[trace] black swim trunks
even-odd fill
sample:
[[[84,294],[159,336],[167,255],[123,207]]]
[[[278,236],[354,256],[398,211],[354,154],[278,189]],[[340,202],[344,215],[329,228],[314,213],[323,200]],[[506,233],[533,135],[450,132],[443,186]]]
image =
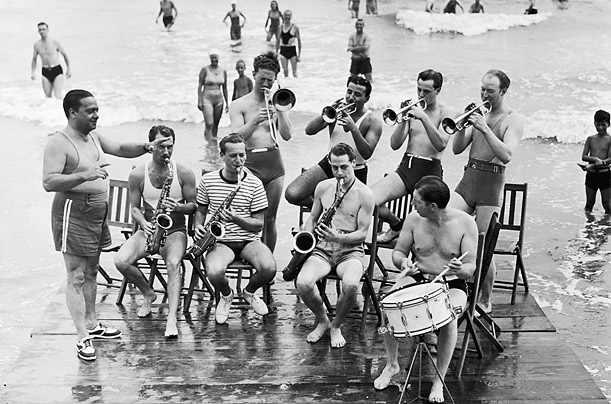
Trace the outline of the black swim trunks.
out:
[[[405,153],[401,162],[395,171],[402,181],[408,194],[412,194],[415,188],[415,184],[423,177],[427,175],[433,175],[443,179],[443,170],[440,160]]]
[[[290,60],[292,58],[297,56],[297,50],[296,46],[290,46],[282,45],[280,48],[280,55]]]
[[[63,74],[63,70],[61,65],[57,65],[53,67],[42,67],[42,76],[46,78],[52,83],[53,83],[57,76],[61,75]]]
[[[601,191],[608,189],[611,185],[611,172],[608,168],[606,172],[587,172],[585,182],[586,187],[596,190],[600,189]]]
[[[455,278],[447,281],[448,289],[457,289],[461,290],[468,295],[468,287],[465,279]],[[419,283],[428,282],[427,278],[420,272],[411,277]],[[445,281],[445,277],[444,278]]]
[[[328,178],[332,178],[334,177],[331,166],[328,160],[327,156],[325,156],[317,163],[323,170]],[[354,173],[356,178],[362,182],[363,184],[367,184],[368,167],[365,165],[359,168],[355,168]]]
[[[174,22],[174,17],[172,16],[164,16],[162,20],[164,25],[166,28]]]
[[[366,74],[372,73],[372,66],[369,58],[362,59],[351,59],[350,73],[353,75]]]

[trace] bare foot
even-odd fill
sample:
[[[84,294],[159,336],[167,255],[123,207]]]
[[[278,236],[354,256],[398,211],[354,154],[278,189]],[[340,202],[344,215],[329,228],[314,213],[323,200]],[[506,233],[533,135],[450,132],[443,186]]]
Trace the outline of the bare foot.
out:
[[[137,315],[141,318],[149,316],[151,313],[151,307],[152,303],[158,298],[154,292],[150,295],[146,295],[144,296],[144,300],[142,305],[138,311]]]
[[[398,365],[391,366],[387,364],[380,375],[374,381],[374,388],[377,390],[382,390],[386,389],[389,385],[392,378],[394,376],[400,372],[400,369]]]
[[[319,341],[325,333],[330,327],[330,322],[321,322],[323,323],[318,323],[315,329],[306,337],[306,341],[310,343],[315,343]]]
[[[178,332],[175,319],[174,321],[172,321],[168,320],[164,336],[167,338],[177,338],[178,336]]]
[[[337,328],[331,327],[330,331],[331,339],[331,347],[334,348],[340,348],[346,345],[346,342],[341,332],[341,328]]]
[[[439,379],[435,379],[432,386],[430,394],[428,400],[431,403],[443,403],[444,401],[443,390],[443,385]]]

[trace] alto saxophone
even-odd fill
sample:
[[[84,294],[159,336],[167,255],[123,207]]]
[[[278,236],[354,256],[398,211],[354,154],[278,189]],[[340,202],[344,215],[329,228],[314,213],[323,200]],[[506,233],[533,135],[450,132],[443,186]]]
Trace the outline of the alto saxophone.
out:
[[[225,233],[225,228],[221,221],[221,216],[223,212],[229,208],[241,185],[242,167],[237,170],[238,174],[238,180],[236,188],[225,198],[217,210],[204,227],[204,236],[193,243],[186,251],[185,256],[191,255],[194,259],[200,256],[212,248],[218,239],[223,237]]]
[[[173,224],[173,220],[171,218],[165,211],[164,204],[170,195],[170,190],[173,179],[173,167],[171,163],[168,163],[169,173],[162,187],[157,206],[153,213],[152,223],[154,227],[153,232],[147,236],[145,249],[148,254],[156,254],[165,243],[165,239],[167,234],[167,229],[171,228]],[[145,175],[149,175],[146,172]]]
[[[305,261],[316,245],[318,241],[315,232],[301,231],[294,235],[293,251],[293,255],[290,261],[282,272],[284,281],[293,281],[298,275]],[[333,203],[319,219],[316,225],[315,229],[319,228],[323,225],[330,226],[336,212],[350,188],[343,193],[343,178],[338,181],[338,185]]]

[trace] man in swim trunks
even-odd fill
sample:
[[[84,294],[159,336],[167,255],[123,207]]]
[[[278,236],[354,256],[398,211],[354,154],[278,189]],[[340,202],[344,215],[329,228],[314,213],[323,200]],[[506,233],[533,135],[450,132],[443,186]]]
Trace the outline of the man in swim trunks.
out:
[[[340,109],[339,103],[354,104],[350,111],[344,110],[337,113],[337,120],[330,123],[324,120],[322,115],[315,118],[306,125],[305,131],[306,135],[313,136],[328,128],[329,137],[329,150],[338,143],[346,143],[352,147],[356,155],[355,177],[366,184],[368,169],[366,163],[373,153],[379,141],[382,131],[381,121],[369,110],[365,108],[365,104],[370,98],[372,87],[368,80],[360,76],[352,76],[347,79],[345,99],[340,99],[334,104],[334,108]],[[312,206],[312,197],[317,184],[326,179],[335,177],[326,154],[316,165],[310,168],[295,179],[286,189],[285,198],[289,203],[299,206]]]
[[[159,199],[168,176],[173,173],[168,197],[162,204],[163,213],[168,215],[172,221],[172,226],[165,231],[165,240],[158,251],[166,264],[168,277],[167,290],[169,308],[165,333],[165,338],[174,338],[178,336],[176,317],[182,283],[180,267],[187,243],[187,234],[185,216],[194,213],[196,208],[195,176],[190,168],[171,159],[175,142],[175,134],[172,128],[162,125],[151,127],[147,138],[151,142],[159,138],[164,141],[153,149],[151,161],[137,166],[129,175],[129,194],[132,217],[139,229],[123,244],[115,256],[114,262],[117,269],[143,293],[144,301],[138,312],[138,317],[148,317],[151,313],[151,304],[156,300],[157,296],[145,277],[135,264],[140,259],[151,254],[146,250],[156,226],[152,219],[159,204]]]
[[[444,278],[448,283],[450,304],[457,315],[463,312],[467,303],[467,286],[465,280],[472,276],[475,270],[478,230],[473,218],[464,212],[447,206],[450,196],[450,190],[440,178],[435,176],[425,176],[416,184],[412,203],[414,210],[408,216],[392,256],[393,264],[402,271],[397,282],[390,291],[395,290],[426,277],[433,278],[446,268],[450,268]],[[433,403],[444,402],[442,381],[445,377],[457,341],[457,320],[455,319],[439,329],[436,363],[442,377],[435,376],[428,400]],[[399,373],[398,354],[398,341],[387,331],[384,336],[386,354],[386,365],[382,372],[374,382],[374,387],[379,390],[385,389],[390,383],[393,376]],[[457,258],[467,253],[461,260]],[[413,253],[411,263],[409,257]]]
[[[356,155],[350,146],[344,143],[339,143],[332,148],[328,156],[333,173],[333,178],[322,181],[316,187],[312,212],[304,226],[304,230],[315,234],[318,241],[315,248],[306,260],[296,280],[297,290],[302,300],[316,316],[316,325],[314,330],[307,335],[306,342],[317,343],[329,329],[332,348],[341,348],[346,344],[340,326],[356,302],[356,297],[360,280],[364,272],[364,259],[363,244],[368,233],[374,207],[374,199],[371,190],[355,177],[354,170],[356,163]],[[335,318],[330,321],[316,284],[320,280],[329,274],[333,269],[342,281],[342,289],[338,300]],[[318,223],[320,217],[334,202],[340,195],[344,196],[330,224]]]
[[[588,137],[584,145],[582,156],[582,160],[589,163],[588,165],[580,165],[584,171],[587,171],[585,183],[586,193],[586,200],[585,211],[591,212],[596,201],[596,196],[597,190],[600,190],[602,206],[607,214],[611,213],[611,137],[608,132],[610,121],[610,115],[607,111],[599,110],[594,114],[594,123],[597,133]]]
[[[63,56],[66,66],[66,78],[71,78],[70,63],[67,54],[60,43],[48,36],[49,29],[47,23],[41,22],[38,25],[38,29],[41,39],[34,44],[33,56],[31,66],[31,79],[35,81],[36,77],[35,69],[36,70],[38,56],[40,56],[42,64],[42,84],[44,93],[47,98],[51,98],[53,93],[57,99],[62,97],[63,81],[63,69],[60,63],[59,54]]]
[[[364,31],[364,20],[358,18],[355,24],[356,32],[351,34],[350,33],[347,51],[352,53],[351,59],[350,74],[353,76],[357,76],[360,74],[364,75],[371,84],[372,82],[372,68],[369,55],[369,51],[371,40],[369,36]]]
[[[271,251],[260,239],[264,223],[264,217],[267,206],[267,199],[263,185],[257,177],[243,168],[247,156],[245,143],[240,135],[232,134],[222,139],[219,145],[221,158],[225,164],[221,170],[206,173],[202,176],[197,193],[197,209],[194,221],[196,237],[197,240],[205,235],[204,223],[208,212],[215,216],[223,202],[235,191],[230,207],[220,213],[220,221],[225,227],[224,235],[220,237],[205,257],[205,265],[208,278],[214,287],[221,295],[215,311],[216,322],[221,325],[227,321],[234,294],[225,275],[227,266],[236,259],[240,259],[251,264],[256,269],[241,295],[253,308],[256,313],[261,316],[268,314],[268,307],[255,293],[260,288],[273,280],[276,273],[276,263]]]
[[[67,273],[66,302],[77,332],[77,355],[81,360],[91,361],[97,359],[91,338],[118,338],[122,332],[104,326],[97,322],[95,306],[100,250],[111,245],[111,237],[107,221],[109,180],[106,169],[105,154],[129,158],[138,157],[150,151],[159,144],[160,140],[150,143],[119,143],[94,132],[99,116],[97,102],[90,92],[83,90],[70,90],[63,99],[63,106],[68,122],[66,128],[49,137],[43,156],[43,186],[46,191],[56,193],[52,207],[52,229],[56,251],[62,252]]]
[[[480,0],[475,0],[475,2],[470,6],[469,13],[485,13],[483,5],[480,2]]]
[[[277,111],[271,103],[272,97],[270,90],[275,82],[279,71],[279,65],[274,54],[270,52],[256,57],[253,64],[254,69],[253,74],[254,88],[252,92],[236,100],[230,105],[229,112],[232,133],[240,134],[246,142],[246,151],[247,155],[246,166],[253,173],[260,178],[264,185],[268,200],[268,208],[265,213],[265,223],[263,231],[263,240],[273,253],[275,247],[277,235],[276,230],[276,218],[283,187],[285,171],[278,143],[278,135],[286,141],[290,140],[293,130],[288,111]]]
[[[302,48],[300,33],[298,26],[292,23],[292,11],[286,10],[283,15],[283,23],[280,27],[276,45],[276,52],[280,54],[280,59],[285,77],[288,77],[288,65],[290,61],[292,69],[293,77],[297,77],[297,63],[299,62]]]
[[[389,223],[390,228],[384,233],[378,236],[378,242],[387,244],[399,236],[403,222],[386,207],[385,203],[408,194],[413,194],[415,184],[425,175],[435,175],[442,178],[443,172],[441,161],[445,149],[449,140],[449,135],[440,128],[440,124],[444,116],[455,116],[457,112],[439,101],[438,97],[443,84],[443,77],[441,73],[431,69],[427,69],[419,73],[417,80],[417,99],[404,101],[401,106],[402,108],[408,104],[422,100],[426,101],[426,108],[422,109],[422,104],[418,103],[407,112],[407,119],[396,125],[390,140],[392,150],[398,150],[407,139],[407,144],[403,158],[396,171],[388,174],[373,185],[372,189],[376,198],[376,202],[380,207],[379,214],[381,219]]]
[[[523,119],[506,104],[505,97],[511,82],[505,72],[498,70],[490,70],[483,76],[480,95],[482,102],[488,101],[492,109],[486,116],[476,112],[468,116],[468,121],[472,126],[457,132],[453,137],[453,154],[460,154],[470,146],[469,159],[462,178],[452,195],[450,206],[475,215],[479,232],[486,232],[493,212],[499,213],[505,181],[505,166],[510,162],[523,134]],[[493,259],[490,268],[482,285],[479,303],[488,314],[492,311],[491,295],[496,269]]]
[[[160,0],[160,10],[156,20],[157,24],[159,17],[163,14],[162,20],[165,27],[168,31],[174,24],[178,13],[176,8],[173,2],[169,0]]]
[[[449,0],[445,7],[443,11],[444,15],[446,13],[456,14],[456,6],[460,7],[463,13],[464,13],[464,9],[460,3],[456,0]]]
[[[358,20],[358,16],[360,4],[360,0],[348,0],[348,8],[351,12],[351,18],[357,18]]]
[[[231,22],[230,31],[230,37],[232,41],[241,41],[241,28],[246,24],[246,18],[242,12],[237,10],[237,4],[234,0],[232,3],[232,9],[226,15],[223,20],[224,23],[226,23],[226,20],[229,16]],[[240,21],[240,17],[242,17],[243,21]]]

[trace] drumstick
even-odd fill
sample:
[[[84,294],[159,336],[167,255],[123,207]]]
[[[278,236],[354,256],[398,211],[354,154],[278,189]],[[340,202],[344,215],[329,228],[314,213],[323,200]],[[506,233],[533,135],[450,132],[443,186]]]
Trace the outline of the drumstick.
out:
[[[450,268],[447,266],[445,266],[443,271],[434,278],[431,282],[431,283],[435,283],[436,282],[440,279],[448,272]],[[457,260],[460,261],[465,258],[468,253],[468,251],[467,251],[459,257],[458,256]]]
[[[418,262],[416,261],[412,262],[414,263],[408,265],[408,268],[407,268],[401,272],[398,276],[398,280],[399,279],[406,276],[407,271],[408,271],[416,266]]]

